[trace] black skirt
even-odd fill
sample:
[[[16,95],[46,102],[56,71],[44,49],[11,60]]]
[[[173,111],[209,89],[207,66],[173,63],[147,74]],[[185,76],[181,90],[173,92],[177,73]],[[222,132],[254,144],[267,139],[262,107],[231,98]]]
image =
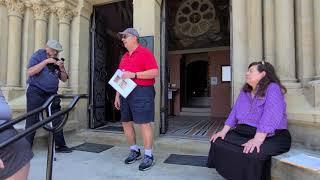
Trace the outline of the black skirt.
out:
[[[213,142],[212,141],[208,157],[208,164],[207,164],[209,168],[215,168],[220,175],[229,180],[267,180],[271,179],[271,156],[278,155],[289,151],[291,144],[291,136],[288,130],[276,130],[275,135],[266,138],[262,145],[260,147],[260,151],[258,154],[256,150],[252,153],[245,154],[241,145],[253,138],[256,132],[256,128],[248,125],[240,124],[234,129],[229,131],[226,135],[224,141],[220,138]]]
[[[0,149],[0,158],[3,162],[5,167],[4,169],[0,169],[0,179],[5,179],[13,175],[14,174],[28,163],[32,159],[33,155],[30,144],[28,142],[25,138],[23,138],[9,145],[4,148]],[[12,128],[4,130],[5,131],[0,132],[0,143],[1,143],[17,134],[17,132],[12,126]]]

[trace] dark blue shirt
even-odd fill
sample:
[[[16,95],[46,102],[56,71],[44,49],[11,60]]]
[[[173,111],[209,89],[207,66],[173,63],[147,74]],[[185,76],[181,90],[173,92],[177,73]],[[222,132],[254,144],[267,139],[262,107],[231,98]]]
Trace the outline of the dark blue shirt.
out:
[[[51,93],[55,93],[58,91],[59,79],[59,72],[57,69],[53,70],[50,70],[46,65],[40,72],[32,76],[29,76],[27,83],[30,85],[35,86],[47,92]],[[29,68],[40,63],[46,59],[48,59],[47,54],[45,49],[40,49],[34,53],[31,57],[29,61],[28,68]]]

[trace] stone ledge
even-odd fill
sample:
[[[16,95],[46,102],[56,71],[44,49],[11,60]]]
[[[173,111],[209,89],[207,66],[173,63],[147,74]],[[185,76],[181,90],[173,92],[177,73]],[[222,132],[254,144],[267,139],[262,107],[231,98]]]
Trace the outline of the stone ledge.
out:
[[[315,150],[320,150],[320,111],[314,110],[308,110],[310,111],[296,112],[289,112],[288,115],[289,122],[288,123],[288,127],[290,132],[292,136],[292,141],[296,143],[302,144],[307,148]]]
[[[300,111],[290,112],[287,113],[288,117],[289,123],[300,124],[304,126],[308,125],[315,126],[320,126],[320,111],[318,110],[306,110],[302,111],[298,112]]]
[[[187,153],[196,154],[200,154],[207,155],[209,151],[210,145],[210,144],[209,140],[201,139],[202,140],[196,139],[179,138],[169,137],[159,137],[155,142],[155,148],[158,148],[167,150],[171,151]]]
[[[312,151],[308,149],[306,149],[302,147],[292,147],[290,151],[287,153],[278,156],[274,156],[272,159],[272,168],[271,172],[273,180],[300,180],[304,179],[309,180],[319,180],[320,178],[320,171],[314,171],[314,170],[299,166],[300,165],[293,165],[283,162],[282,159],[288,157],[302,153],[314,156],[315,157],[320,157],[320,152],[318,151]]]

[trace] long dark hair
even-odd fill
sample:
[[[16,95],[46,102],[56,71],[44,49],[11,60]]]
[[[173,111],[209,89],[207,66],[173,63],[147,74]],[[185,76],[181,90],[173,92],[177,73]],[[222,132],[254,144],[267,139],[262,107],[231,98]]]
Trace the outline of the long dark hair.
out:
[[[248,70],[251,66],[257,65],[257,69],[260,73],[264,71],[266,74],[258,83],[257,87],[258,87],[256,94],[257,95],[264,98],[266,90],[267,89],[269,84],[273,82],[279,85],[281,89],[283,94],[284,94],[288,91],[287,90],[281,83],[275,71],[273,66],[269,62],[262,61],[258,62],[253,62],[248,66]],[[247,83],[243,86],[242,90],[245,92],[250,92],[254,89]]]

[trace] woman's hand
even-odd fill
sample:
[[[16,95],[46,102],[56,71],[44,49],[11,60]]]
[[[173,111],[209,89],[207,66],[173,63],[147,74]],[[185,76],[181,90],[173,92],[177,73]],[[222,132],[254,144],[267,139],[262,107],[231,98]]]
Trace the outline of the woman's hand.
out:
[[[225,136],[230,129],[232,127],[227,126],[226,124],[223,129],[215,134],[213,134],[210,140],[210,141],[215,142],[216,139],[220,137],[222,139],[226,138],[225,137]]]
[[[249,154],[247,153],[252,153],[256,147],[257,151],[258,154],[260,151],[260,147],[263,143],[267,135],[267,133],[256,133],[255,137],[252,139],[251,139],[247,142],[241,145],[244,147],[243,152],[244,153]]]
[[[213,134],[210,140],[210,141],[215,142],[216,139],[220,137],[222,139],[224,139],[226,134],[226,132],[220,131],[215,134]]]

